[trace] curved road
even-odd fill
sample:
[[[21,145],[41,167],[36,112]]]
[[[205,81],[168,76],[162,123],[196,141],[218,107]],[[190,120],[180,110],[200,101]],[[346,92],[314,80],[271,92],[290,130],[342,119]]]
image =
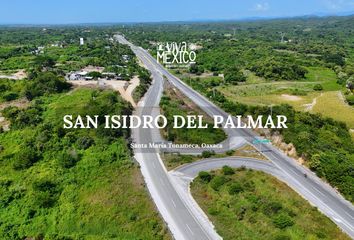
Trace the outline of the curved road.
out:
[[[220,238],[214,230],[212,225],[209,221],[204,221],[199,217],[203,214],[197,206],[190,204],[174,181],[174,177],[168,174],[161,160],[157,149],[147,150],[136,149],[135,156],[139,163],[150,193],[164,219],[167,223],[172,233],[176,239],[218,239]],[[352,204],[346,200],[331,187],[320,179],[308,169],[298,164],[294,159],[290,158],[270,144],[265,144],[261,146],[253,145],[257,149],[274,164],[275,167],[280,171],[284,181],[312,204],[331,219],[351,237],[354,238],[354,209]],[[150,71],[154,81],[143,99],[139,104],[135,114],[140,115],[157,115],[159,112],[159,102],[161,97],[163,85],[163,74],[176,87],[202,109],[211,116],[216,115],[228,116],[228,114],[212,103],[210,101],[164,69],[147,51],[128,42],[121,36],[116,36],[118,41],[129,45],[138,57]],[[225,147],[225,149],[241,146],[246,142],[252,145],[253,140],[260,137],[249,129],[224,129],[232,143]],[[132,134],[133,140],[137,143],[148,143],[161,141],[161,137],[158,131],[150,129],[133,129]],[[308,177],[304,177],[305,172]]]
[[[235,168],[244,167],[265,172],[281,179],[285,178],[280,170],[271,162],[257,159],[242,157],[227,157],[225,158],[213,158],[203,159],[198,161],[183,165],[171,171],[171,172],[181,174],[192,179],[198,176],[199,172],[204,171],[209,171],[217,169],[221,169],[225,165]]]

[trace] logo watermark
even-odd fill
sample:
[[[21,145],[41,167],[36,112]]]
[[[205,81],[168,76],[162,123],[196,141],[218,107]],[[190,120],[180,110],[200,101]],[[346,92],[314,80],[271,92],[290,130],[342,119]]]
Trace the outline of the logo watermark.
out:
[[[165,43],[159,43],[157,46],[157,61],[160,63],[164,64],[166,67],[171,68],[187,68],[192,64],[194,64],[196,60],[196,56],[195,47],[193,44],[188,44],[185,42],[178,43],[176,42],[167,42]]]

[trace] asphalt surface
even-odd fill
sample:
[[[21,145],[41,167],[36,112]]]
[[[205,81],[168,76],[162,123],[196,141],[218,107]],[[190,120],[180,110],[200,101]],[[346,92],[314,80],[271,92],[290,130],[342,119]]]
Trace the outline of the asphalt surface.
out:
[[[173,170],[173,172],[177,172],[182,174],[192,179],[198,176],[199,172],[204,171],[209,171],[217,169],[221,169],[225,165],[229,166],[233,168],[245,167],[247,168],[265,172],[274,176],[282,180],[284,179],[284,175],[272,162],[268,161],[250,158],[238,157],[228,157],[224,158],[212,158],[204,159],[194,162],[180,166]]]
[[[195,218],[172,184],[170,177],[161,160],[158,151],[154,152],[150,150],[144,151],[136,148],[135,153],[135,159],[139,162],[145,180],[150,193],[160,213],[163,217],[173,235],[177,239],[216,239],[204,229]],[[141,102],[139,102],[137,110],[134,114],[139,116],[146,115],[157,115],[159,103],[163,88],[163,78],[161,74],[157,72],[151,64],[142,53],[141,49],[133,46],[129,44],[134,52],[151,72],[153,79],[153,83],[144,97]],[[160,137],[155,135],[151,129],[144,129],[140,128],[132,130],[133,141],[137,144],[141,144],[154,142]],[[117,40],[124,43],[124,39]]]
[[[240,146],[247,142],[263,153],[281,173],[282,179],[286,183],[326,215],[354,240],[354,208],[352,204],[346,200],[331,187],[306,168],[300,165],[293,159],[288,157],[271,144],[253,145],[251,141],[260,137],[250,130],[246,129],[224,129],[229,139],[233,139],[225,149],[231,149]],[[139,162],[142,166],[142,170],[151,194],[162,215],[169,226],[174,237],[178,239],[214,239],[218,237],[209,230],[211,229],[206,229],[201,223],[196,220],[195,216],[178,193],[160,159],[157,151],[154,153],[147,153],[135,152]],[[137,115],[146,114],[157,114],[158,108],[163,86],[163,75],[177,88],[195,103],[209,115],[220,115],[226,118],[228,114],[216,106],[203,96],[192,89],[180,80],[171,74],[154,59],[148,52],[141,48],[134,46],[118,35],[117,39],[121,42],[130,45],[137,56],[145,65],[150,71],[154,80],[152,85],[142,101],[137,111]],[[150,129],[133,130],[133,137],[134,141],[139,142],[160,141],[161,137],[155,132]]]

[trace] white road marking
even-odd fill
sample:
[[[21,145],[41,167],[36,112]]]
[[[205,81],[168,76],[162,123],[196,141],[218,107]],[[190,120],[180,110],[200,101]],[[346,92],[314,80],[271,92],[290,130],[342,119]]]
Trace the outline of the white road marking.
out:
[[[193,232],[187,223],[186,225],[188,229],[191,233],[193,236],[194,234]]]
[[[352,219],[354,219],[354,217],[353,217],[349,214],[346,212],[344,213]]]
[[[337,214],[334,210],[321,199],[320,199],[311,192],[310,189],[306,188],[306,186],[301,184],[301,183],[292,176],[285,171],[284,169],[280,168],[280,166],[274,162],[273,163],[287,175],[291,178],[294,179],[292,180],[301,186],[302,186],[304,191],[305,191],[313,197],[314,199],[323,204],[323,207],[328,211],[327,213],[332,216],[335,221],[343,224],[344,225],[352,231],[353,231],[353,229],[350,224],[349,222],[349,224],[346,222],[340,219],[333,216],[337,216],[341,218],[341,216]],[[273,156],[279,160],[273,153],[271,153]],[[320,207],[319,204],[316,206]],[[344,220],[343,217],[342,219]],[[323,213],[323,210],[322,211]]]
[[[325,196],[325,194],[324,194],[316,188],[314,186],[313,189],[322,195]]]
[[[172,198],[171,200],[175,208],[177,207],[176,204]]]
[[[289,170],[295,174],[299,176],[302,176],[300,175],[296,172],[293,170],[289,168],[288,170]]]

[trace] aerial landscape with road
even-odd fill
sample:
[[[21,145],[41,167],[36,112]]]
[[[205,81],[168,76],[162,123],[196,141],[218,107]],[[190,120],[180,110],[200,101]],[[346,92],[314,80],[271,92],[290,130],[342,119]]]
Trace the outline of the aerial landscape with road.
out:
[[[35,12],[40,8],[51,14],[43,17],[22,14],[17,20],[5,12],[0,19],[0,240],[75,239],[274,239],[278,240],[305,239],[354,239],[354,4],[350,1],[291,1],[285,5],[276,0],[247,3],[235,0],[228,8],[208,1],[200,5],[193,1],[183,12],[177,3],[121,3],[108,0],[103,2],[112,8],[97,16],[77,15],[72,10],[91,11],[104,8],[96,0],[91,7],[65,1],[62,5],[19,2]],[[127,12],[122,15],[115,13],[113,6]],[[17,3],[4,3],[5,8],[12,9]],[[157,9],[170,11],[169,17]],[[69,12],[64,6],[72,6]]]

